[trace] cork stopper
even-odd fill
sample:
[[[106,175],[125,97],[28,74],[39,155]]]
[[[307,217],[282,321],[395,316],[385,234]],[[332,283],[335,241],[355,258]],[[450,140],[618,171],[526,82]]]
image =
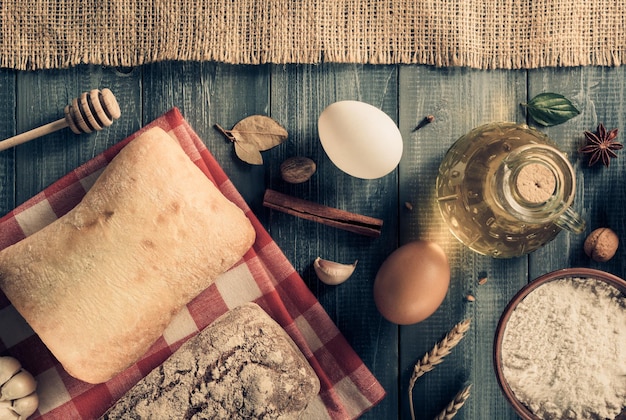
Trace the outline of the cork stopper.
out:
[[[553,172],[545,166],[537,163],[530,163],[521,168],[516,179],[516,187],[520,197],[529,203],[536,204],[544,203],[553,196],[556,188],[556,178]]]

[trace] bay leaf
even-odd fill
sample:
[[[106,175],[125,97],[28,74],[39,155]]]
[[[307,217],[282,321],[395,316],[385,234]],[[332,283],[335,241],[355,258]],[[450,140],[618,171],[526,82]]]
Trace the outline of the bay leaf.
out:
[[[243,161],[255,165],[260,165],[264,163],[260,152],[268,150],[286,141],[288,137],[288,132],[276,121],[270,117],[261,115],[252,115],[241,120],[230,130],[226,130],[216,124],[216,126],[234,145],[236,155]]]
[[[248,144],[236,141],[234,143],[235,152],[238,158],[247,163],[254,165],[263,165],[263,159],[260,151],[251,144]]]
[[[564,96],[560,94],[549,92],[545,92],[535,96],[527,103],[520,104],[526,108],[531,119],[536,123],[543,126],[548,127],[561,124],[580,114],[580,111],[573,105],[571,101]]]

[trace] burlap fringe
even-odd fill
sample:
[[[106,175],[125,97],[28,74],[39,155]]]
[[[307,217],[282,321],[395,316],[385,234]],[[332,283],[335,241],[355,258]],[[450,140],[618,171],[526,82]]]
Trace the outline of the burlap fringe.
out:
[[[485,69],[514,69],[561,66],[616,66],[624,64],[626,47],[626,8],[620,0],[181,0],[5,0],[0,3],[0,67],[25,70],[71,67],[82,63],[126,67],[167,60],[212,61],[236,64],[291,63],[317,63],[424,64],[438,66],[462,66]]]

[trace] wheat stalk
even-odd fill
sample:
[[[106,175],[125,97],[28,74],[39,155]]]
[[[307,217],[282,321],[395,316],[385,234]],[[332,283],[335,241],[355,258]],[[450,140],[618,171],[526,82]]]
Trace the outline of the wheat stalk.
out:
[[[451,350],[462,340],[469,328],[471,320],[467,319],[454,326],[442,340],[435,344],[433,348],[420,359],[416,364],[409,382],[409,401],[412,420],[415,420],[413,401],[413,390],[416,380],[427,372],[433,370],[435,366],[443,362],[444,357],[450,354]]]
[[[456,394],[454,398],[438,416],[436,416],[434,420],[450,420],[457,414],[460,409],[464,404],[470,395],[471,384]]]

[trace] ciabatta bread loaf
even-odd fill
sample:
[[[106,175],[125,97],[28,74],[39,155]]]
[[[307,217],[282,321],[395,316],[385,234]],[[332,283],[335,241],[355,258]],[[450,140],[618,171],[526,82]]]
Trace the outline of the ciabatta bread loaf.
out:
[[[0,252],[0,286],[11,302],[69,373],[77,378],[90,383],[104,382],[139,359],[159,337],[175,314],[243,256],[253,243],[255,235],[251,222],[238,207],[227,199],[188,157],[177,142],[160,128],[153,128],[132,141],[111,161],[79,204],[65,215],[34,234]]]
[[[296,419],[320,390],[319,379],[299,349],[282,328],[255,303],[249,303],[229,311],[187,342],[160,366],[150,373],[124,395],[102,418],[106,419]]]

